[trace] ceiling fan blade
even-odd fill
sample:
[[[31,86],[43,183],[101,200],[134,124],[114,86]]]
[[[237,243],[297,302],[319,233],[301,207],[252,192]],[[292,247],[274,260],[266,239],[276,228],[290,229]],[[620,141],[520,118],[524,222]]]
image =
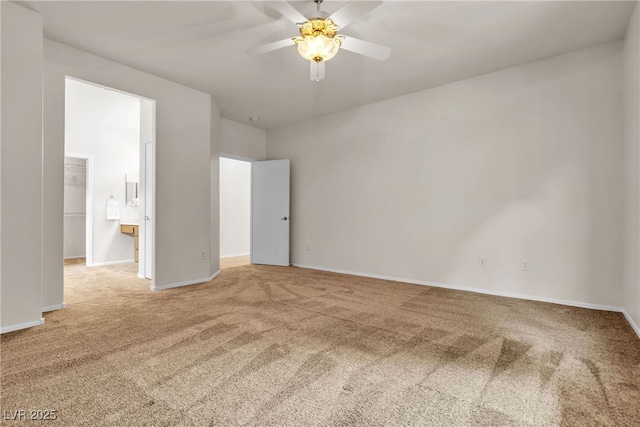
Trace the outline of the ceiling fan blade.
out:
[[[374,1],[359,1],[351,0],[345,5],[329,17],[332,21],[342,29],[366,13],[381,5],[384,2],[380,0]]]
[[[313,61],[309,61],[310,63],[310,80],[313,81],[319,82],[320,80],[324,79],[325,75],[325,63],[324,61],[318,62]]]
[[[369,57],[382,61],[387,59],[390,55],[391,49],[387,47],[348,36],[345,35],[340,47],[343,49]]]
[[[246,50],[246,54],[254,55],[263,54],[269,52],[289,46],[295,44],[292,38],[288,38],[279,41],[273,42],[260,46]]]
[[[308,19],[291,5],[284,0],[278,1],[265,3],[277,11],[282,15],[294,23],[299,24],[307,21]]]

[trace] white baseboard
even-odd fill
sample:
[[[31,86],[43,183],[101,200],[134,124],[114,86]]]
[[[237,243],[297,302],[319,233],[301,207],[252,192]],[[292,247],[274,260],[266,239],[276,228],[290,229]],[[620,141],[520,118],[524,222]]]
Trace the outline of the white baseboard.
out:
[[[205,278],[188,281],[169,284],[163,285],[158,286],[154,285],[151,286],[151,290],[156,291],[185,286],[203,283],[211,281],[216,278],[220,273],[220,269],[218,271],[208,278]]]
[[[627,310],[622,309],[622,312],[626,319],[628,321],[632,328],[636,333],[639,338],[640,338],[640,327],[636,324],[632,318],[626,311]]]
[[[62,309],[66,308],[66,303],[63,302],[63,303],[55,305],[44,307],[42,308],[42,312],[48,312]]]
[[[507,292],[488,290],[470,287],[445,284],[386,276],[334,269],[322,267],[311,266],[293,263],[293,266],[301,268],[324,271],[357,276],[421,285],[471,292],[490,295],[535,301],[552,303],[562,305],[607,311],[622,312],[636,333],[640,338],[640,330],[625,310],[619,307],[603,305],[574,301]]]
[[[220,256],[220,259],[231,258],[245,256],[250,256],[250,253],[239,253],[241,254],[236,254]]]
[[[46,322],[44,318],[40,318],[40,320],[38,320],[30,322],[26,322],[18,324],[8,326],[0,328],[0,334],[2,334],[19,330],[24,329],[25,329],[37,326],[42,325]]]
[[[134,258],[129,260],[125,260],[108,262],[94,263],[88,264],[85,266],[90,267],[104,266],[115,265],[126,264],[130,263],[134,263],[135,262]]]

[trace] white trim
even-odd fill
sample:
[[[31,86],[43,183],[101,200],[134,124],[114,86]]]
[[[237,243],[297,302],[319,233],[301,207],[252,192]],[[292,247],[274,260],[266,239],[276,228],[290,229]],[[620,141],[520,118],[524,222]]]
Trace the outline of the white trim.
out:
[[[86,259],[86,255],[82,256],[71,256],[62,258],[65,260],[78,259],[84,259],[82,258]]]
[[[231,258],[245,256],[250,256],[250,252],[246,253],[236,254],[220,256],[220,259]]]
[[[626,311],[626,310],[623,309],[621,310],[627,321],[628,321],[632,328],[636,333],[639,338],[640,338],[640,327],[636,324],[632,318]]]
[[[598,310],[619,312],[623,312],[622,308],[618,307],[595,304],[566,300],[535,296],[508,292],[488,290],[476,288],[416,280],[399,278],[387,276],[370,274],[319,267],[296,264],[294,262],[293,266],[302,268],[325,271],[371,278],[415,284],[477,293],[535,301],[552,303],[557,304]]]
[[[113,261],[109,262],[105,262],[89,264],[87,262],[87,266],[90,267],[101,266],[118,265],[122,264],[135,263],[135,259],[131,259],[129,260]]]
[[[219,153],[219,157],[221,158],[225,158],[233,160],[244,161],[244,162],[253,163],[261,160],[259,160],[252,158],[237,155],[225,153]]]
[[[42,308],[42,312],[48,312],[62,309],[66,308],[66,303],[63,302],[63,303],[55,305],[44,307]]]
[[[154,276],[155,262],[155,224],[156,170],[156,100],[150,101],[151,113],[151,140],[147,141],[141,142],[140,153],[140,191],[142,195],[139,213],[140,213],[140,230],[139,241],[143,242],[139,246],[139,274],[145,279],[149,279],[153,280]]]
[[[188,281],[175,283],[158,286],[154,285],[150,286],[152,291],[156,291],[185,286],[196,284],[205,283],[211,281],[220,275],[220,270],[219,270],[208,278],[199,279]]]
[[[0,334],[2,334],[19,330],[33,327],[42,325],[46,322],[44,318],[40,318],[39,320],[17,324],[5,327],[0,328]]]
[[[148,98],[144,96],[129,92],[115,88],[91,81],[76,77],[75,76],[65,75],[65,79],[73,80],[74,81],[89,85],[103,89],[108,91],[115,92],[133,97],[151,101],[155,101],[154,99]]]

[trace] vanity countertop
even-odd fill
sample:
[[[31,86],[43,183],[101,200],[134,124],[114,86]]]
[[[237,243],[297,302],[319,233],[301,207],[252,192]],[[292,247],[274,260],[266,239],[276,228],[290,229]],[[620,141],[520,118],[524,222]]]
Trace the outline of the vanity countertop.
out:
[[[138,222],[128,221],[122,221],[121,220],[120,225],[127,225],[134,226],[138,226],[139,224]]]

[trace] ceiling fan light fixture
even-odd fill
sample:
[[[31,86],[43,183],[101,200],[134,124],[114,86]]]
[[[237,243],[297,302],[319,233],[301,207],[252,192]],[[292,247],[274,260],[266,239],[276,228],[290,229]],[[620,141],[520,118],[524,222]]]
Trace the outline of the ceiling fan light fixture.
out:
[[[341,36],[335,36],[339,28],[330,18],[313,18],[299,24],[300,36],[293,39],[297,45],[299,54],[304,58],[310,61],[320,62],[329,60],[336,55],[342,42]]]
[[[269,2],[272,8],[297,25],[299,29],[299,36],[273,42],[248,50],[247,53],[252,55],[265,53],[293,45],[297,46],[298,53],[310,63],[310,81],[321,81],[325,76],[325,62],[333,58],[341,48],[368,57],[382,61],[389,57],[392,49],[352,37],[348,37],[338,34],[339,30],[362,15],[381,5],[384,0],[363,1],[349,0],[339,9],[331,14],[319,10],[323,0],[312,0],[318,5],[314,15],[303,15],[286,0],[279,1]],[[341,23],[342,28],[335,24],[334,19]]]
[[[299,54],[307,60],[318,62],[327,61],[333,58],[337,53],[340,47],[341,39],[338,38],[328,37],[322,34],[313,36],[313,35],[297,38],[294,41],[296,42]]]

